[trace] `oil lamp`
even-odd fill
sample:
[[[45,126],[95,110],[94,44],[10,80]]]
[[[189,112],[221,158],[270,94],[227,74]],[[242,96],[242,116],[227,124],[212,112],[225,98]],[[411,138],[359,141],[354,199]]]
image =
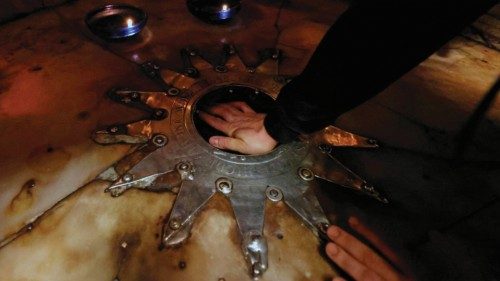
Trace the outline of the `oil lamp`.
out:
[[[187,5],[189,10],[193,15],[202,20],[209,23],[216,24],[223,24],[229,22],[237,14],[241,7],[241,0],[187,0]]]
[[[108,40],[117,40],[131,37],[137,34],[142,30],[146,23],[147,19],[146,13],[139,8],[123,4],[109,4],[94,10],[88,13],[85,19],[86,24],[93,33],[103,39]]]

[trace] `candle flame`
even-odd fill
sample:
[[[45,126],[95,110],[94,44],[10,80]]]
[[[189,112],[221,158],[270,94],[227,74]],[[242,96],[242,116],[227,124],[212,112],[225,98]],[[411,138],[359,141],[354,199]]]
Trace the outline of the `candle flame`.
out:
[[[228,11],[229,9],[228,4],[223,4],[222,7],[222,11]]]
[[[129,28],[133,26],[133,19],[131,18],[127,18],[126,21],[127,27],[129,27]]]

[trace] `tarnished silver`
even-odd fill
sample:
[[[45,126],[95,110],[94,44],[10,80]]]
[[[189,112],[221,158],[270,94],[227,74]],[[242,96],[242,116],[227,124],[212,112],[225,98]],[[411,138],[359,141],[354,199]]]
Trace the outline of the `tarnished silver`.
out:
[[[252,277],[261,276],[268,267],[266,238],[263,233],[266,200],[282,201],[319,237],[324,237],[330,223],[311,188],[315,178],[320,178],[369,195],[383,202],[387,201],[372,186],[344,166],[332,156],[334,147],[355,147],[372,148],[377,147],[376,142],[331,126],[315,134],[303,137],[301,141],[280,145],[268,154],[260,155],[239,155],[214,148],[200,136],[193,122],[197,100],[212,90],[233,85],[250,87],[255,93],[265,93],[275,99],[284,83],[273,78],[279,75],[279,66],[282,56],[279,50],[267,49],[259,53],[261,59],[257,65],[247,66],[240,60],[234,47],[225,44],[223,53],[216,62],[207,62],[198,50],[186,48],[180,52],[185,68],[181,73],[162,68],[151,62],[143,63],[142,68],[145,73],[163,86],[164,92],[150,92],[113,89],[107,94],[112,100],[130,107],[138,108],[150,114],[151,118],[128,124],[115,124],[105,130],[97,130],[93,136],[95,141],[102,144],[123,143],[136,144],[135,150],[102,173],[98,178],[112,182],[106,191],[117,197],[132,187],[152,191],[170,191],[178,194],[162,232],[161,241],[165,247],[177,246],[187,240],[197,215],[217,191],[225,195],[231,204],[241,239],[241,246]]]
[[[266,195],[268,199],[274,202],[277,202],[282,200],[283,198],[283,193],[279,189],[275,187],[269,186],[266,190]]]
[[[182,180],[193,180],[194,178],[194,174],[193,176],[194,169],[193,165],[189,162],[181,162],[176,165],[176,168],[180,175]]]
[[[172,218],[169,222],[169,227],[174,230],[176,230],[180,228],[181,224],[176,218]]]
[[[225,178],[219,178],[215,183],[217,190],[226,195],[227,195],[232,192],[233,185],[231,181],[229,179]]]
[[[122,177],[123,181],[125,182],[129,182],[133,180],[133,175],[126,173],[128,174],[124,174]]]
[[[152,141],[156,146],[161,147],[167,144],[168,140],[169,139],[165,136],[160,134],[153,136]]]
[[[268,264],[268,249],[266,239],[262,235],[258,234],[254,234],[248,233],[244,238],[242,244],[242,249],[249,266],[250,275],[255,278],[260,276],[267,270]]]
[[[310,169],[302,167],[300,167],[298,171],[299,176],[305,181],[310,181],[314,179],[314,174]]]
[[[172,96],[176,96],[179,95],[180,91],[179,89],[175,88],[171,88],[169,89],[168,89],[167,93]]]

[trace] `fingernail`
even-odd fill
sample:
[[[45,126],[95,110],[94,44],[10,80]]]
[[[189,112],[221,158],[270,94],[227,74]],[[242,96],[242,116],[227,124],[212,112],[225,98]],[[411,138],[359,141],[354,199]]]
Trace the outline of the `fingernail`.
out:
[[[209,139],[210,144],[216,147],[218,147],[219,141],[219,139],[215,137],[213,137]]]
[[[328,235],[331,237],[338,237],[340,234],[340,229],[336,226],[330,226],[330,227],[327,231]]]
[[[330,253],[332,255],[336,255],[338,252],[338,246],[333,243],[329,242],[331,243],[328,243],[326,247],[326,251]]]

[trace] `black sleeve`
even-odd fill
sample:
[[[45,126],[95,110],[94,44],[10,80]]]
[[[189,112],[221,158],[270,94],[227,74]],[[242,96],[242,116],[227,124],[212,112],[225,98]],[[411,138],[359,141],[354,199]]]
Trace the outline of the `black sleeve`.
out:
[[[277,107],[266,115],[265,126],[271,136],[282,143],[296,139],[299,134],[313,132],[333,123],[339,115],[359,105],[383,90],[390,84],[417,65],[460,32],[464,28],[498,2],[493,0],[383,0],[379,1],[369,0],[357,3],[347,10],[329,30],[317,48],[311,59],[303,72],[284,87],[277,98]]]

